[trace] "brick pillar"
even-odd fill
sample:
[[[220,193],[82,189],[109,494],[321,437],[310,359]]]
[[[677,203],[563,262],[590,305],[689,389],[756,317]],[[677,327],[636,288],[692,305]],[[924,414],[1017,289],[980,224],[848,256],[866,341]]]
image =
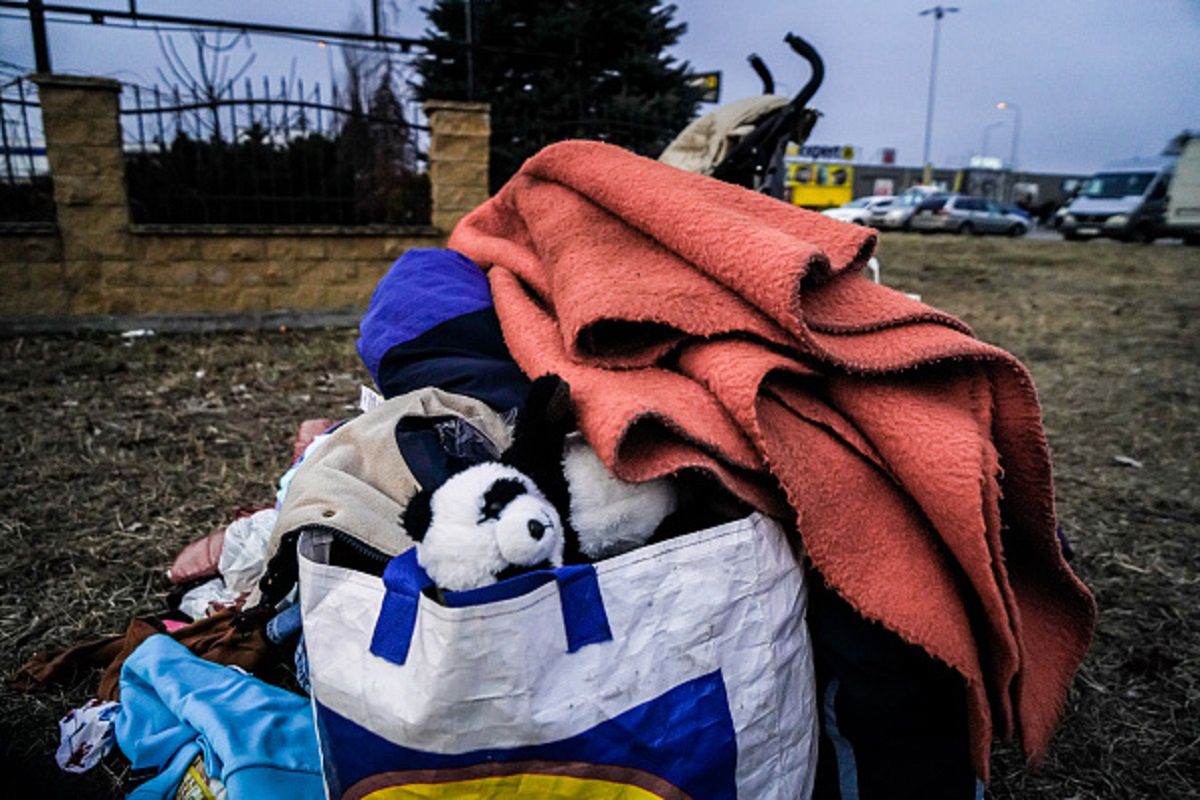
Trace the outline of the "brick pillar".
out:
[[[53,182],[58,226],[62,237],[63,255],[68,274],[86,280],[90,266],[98,273],[98,261],[128,258],[129,244],[129,216],[119,122],[119,82],[101,78],[43,74],[32,77],[38,86],[47,152]]]
[[[476,103],[429,100],[423,106],[430,125],[429,164],[432,198],[432,225],[448,233],[463,216],[488,198],[489,147],[490,143],[490,106],[485,103]]]

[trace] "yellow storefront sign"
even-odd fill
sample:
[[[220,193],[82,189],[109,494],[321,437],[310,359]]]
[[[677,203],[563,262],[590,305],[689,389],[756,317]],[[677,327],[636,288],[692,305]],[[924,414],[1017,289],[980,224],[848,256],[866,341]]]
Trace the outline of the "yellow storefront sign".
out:
[[[787,163],[786,185],[788,189],[790,202],[795,205],[813,209],[821,209],[841,206],[853,199],[854,167],[849,164],[798,161]],[[847,148],[852,154],[853,148]]]

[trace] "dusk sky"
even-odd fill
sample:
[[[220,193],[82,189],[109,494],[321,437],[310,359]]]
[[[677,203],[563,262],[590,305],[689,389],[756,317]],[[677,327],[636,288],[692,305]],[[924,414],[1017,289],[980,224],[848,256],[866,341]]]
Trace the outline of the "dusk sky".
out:
[[[939,166],[962,166],[987,143],[989,156],[1010,157],[1015,113],[994,108],[1002,99],[1020,108],[1017,166],[1033,171],[1087,173],[1114,159],[1158,153],[1169,138],[1186,128],[1200,130],[1200,3],[1195,0],[995,0],[988,2],[963,1],[942,22],[931,152]],[[755,51],[769,64],[781,93],[795,93],[807,78],[807,69],[781,40],[789,29],[810,41],[824,57],[827,79],[812,104],[824,113],[809,142],[857,146],[860,160],[877,162],[884,147],[896,148],[898,163],[917,165],[922,157],[934,22],[917,14],[933,3],[904,0],[757,1],[734,4],[724,0],[680,0],[675,18],[689,27],[673,54],[699,71],[720,70],[724,77],[722,103],[759,92],[759,81],[745,61]],[[53,65],[58,72],[104,75],[148,85],[160,82],[156,68],[164,65],[153,32],[50,22],[49,35]],[[355,15],[369,19],[369,2],[243,2],[216,0],[200,3],[137,0],[140,11],[334,28],[349,28]],[[249,46],[258,56],[248,75],[280,78],[293,64],[306,82],[327,82],[339,63],[334,48],[319,49],[316,44],[254,35]],[[28,25],[22,11],[0,9],[0,54],[6,75],[34,63]],[[419,37],[426,26],[421,0],[399,0],[388,33]],[[62,0],[92,7],[126,9],[126,0]],[[174,34],[178,46],[187,45],[186,35]]]

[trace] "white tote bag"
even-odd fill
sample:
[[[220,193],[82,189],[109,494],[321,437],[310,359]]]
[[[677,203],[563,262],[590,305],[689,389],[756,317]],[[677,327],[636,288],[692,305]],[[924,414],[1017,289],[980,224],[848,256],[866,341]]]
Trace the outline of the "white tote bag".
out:
[[[307,530],[300,541],[300,586],[305,639],[327,787],[330,798],[536,797],[569,798],[806,798],[812,793],[817,743],[813,668],[805,619],[806,593],[802,571],[777,523],[757,515],[662,542],[596,563],[522,575],[483,589],[448,594],[443,606],[422,590],[428,583],[411,550],[390,561],[383,579],[324,563],[330,533]]]

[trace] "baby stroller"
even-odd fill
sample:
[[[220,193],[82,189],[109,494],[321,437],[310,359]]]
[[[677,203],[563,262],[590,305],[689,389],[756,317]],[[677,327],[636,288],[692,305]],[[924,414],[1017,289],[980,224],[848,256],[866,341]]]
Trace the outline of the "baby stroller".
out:
[[[763,83],[763,95],[742,99],[720,107],[689,124],[661,154],[658,160],[678,168],[703,174],[788,202],[784,156],[789,142],[803,145],[822,112],[806,106],[822,84],[824,73],[823,61],[813,46],[795,34],[788,33],[783,40],[810,65],[812,75],[797,95],[791,99],[775,94],[773,77],[763,60],[755,53],[747,59]],[[881,281],[878,258],[871,257],[866,269],[876,284]]]
[[[763,95],[742,99],[720,107],[689,124],[661,154],[659,160],[678,168],[707,175],[785,200],[783,157],[788,142],[804,144],[821,113],[807,106],[823,81],[824,69],[822,60],[812,44],[789,32],[783,40],[810,65],[812,73],[808,81],[793,99],[774,94],[774,78],[758,54],[749,55],[748,60],[763,82]]]

